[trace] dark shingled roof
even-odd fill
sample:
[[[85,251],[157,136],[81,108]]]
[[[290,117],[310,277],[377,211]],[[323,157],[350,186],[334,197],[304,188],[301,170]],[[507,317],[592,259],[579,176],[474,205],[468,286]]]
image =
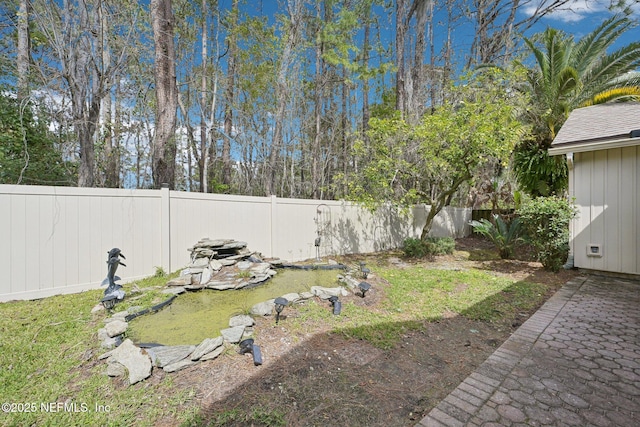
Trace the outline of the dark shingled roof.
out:
[[[551,145],[552,149],[564,146],[601,140],[612,140],[629,138],[631,130],[640,130],[640,102],[628,102],[624,103],[606,103],[577,109],[572,111]]]

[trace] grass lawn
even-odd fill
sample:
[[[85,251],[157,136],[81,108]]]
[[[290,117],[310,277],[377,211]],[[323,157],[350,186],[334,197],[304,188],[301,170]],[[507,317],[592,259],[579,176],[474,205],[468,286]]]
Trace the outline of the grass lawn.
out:
[[[193,391],[182,387],[174,389],[174,374],[153,377],[132,386],[125,385],[122,380],[107,377],[104,373],[106,364],[96,358],[105,351],[99,348],[97,333],[107,315],[104,311],[90,313],[104,291],[96,290],[72,295],[57,296],[34,301],[17,301],[0,304],[0,392],[4,406],[0,419],[1,426],[26,426],[37,425],[68,426],[108,425],[113,426],[154,425],[161,419],[171,418],[184,425],[198,424],[200,407]],[[377,276],[387,282],[382,298],[375,306],[369,307],[345,301],[342,316],[333,316],[325,307],[312,303],[299,307],[299,316],[291,319],[289,325],[295,333],[313,334],[313,325],[323,324],[325,331],[329,329],[346,337],[364,340],[383,350],[394,349],[402,330],[423,327],[424,323],[455,315],[488,322],[510,322],[521,313],[536,309],[549,295],[549,286],[535,281],[517,280],[483,269],[442,270],[429,268],[424,265],[399,268],[385,264],[371,265]],[[128,300],[118,306],[118,311],[130,305],[151,306],[163,298],[157,291],[140,292],[136,300],[132,287],[151,289],[166,282],[167,278],[151,278],[126,287]]]

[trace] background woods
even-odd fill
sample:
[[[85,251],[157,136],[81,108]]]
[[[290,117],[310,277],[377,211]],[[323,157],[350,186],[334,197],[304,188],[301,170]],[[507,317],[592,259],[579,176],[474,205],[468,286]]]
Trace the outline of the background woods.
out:
[[[0,182],[103,187],[150,188],[166,183],[172,188],[193,191],[306,198],[354,198],[345,177],[356,177],[379,167],[379,179],[386,177],[385,165],[371,153],[381,141],[381,128],[370,130],[370,121],[395,117],[410,126],[424,127],[439,120],[447,110],[456,113],[461,91],[454,89],[464,71],[486,64],[507,65],[535,43],[521,37],[545,15],[572,7],[568,0],[521,1],[491,0],[322,0],[247,1],[243,0],[153,0],[140,2],[127,0],[4,0],[0,6],[0,84],[2,88],[2,148],[0,152]],[[469,178],[453,185],[434,181],[428,187],[409,180],[387,182],[396,193],[427,192],[420,200],[452,202],[459,187],[468,190],[483,165],[473,163]],[[502,152],[511,150],[515,142],[509,138],[492,141]],[[494,171],[495,161],[506,162],[502,155],[490,160]],[[456,140],[451,130],[446,138]]]

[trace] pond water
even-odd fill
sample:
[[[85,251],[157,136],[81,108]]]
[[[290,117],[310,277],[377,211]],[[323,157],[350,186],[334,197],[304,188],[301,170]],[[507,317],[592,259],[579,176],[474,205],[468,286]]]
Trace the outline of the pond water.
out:
[[[339,285],[337,277],[341,270],[300,270],[280,269],[274,277],[265,283],[250,289],[230,290],[221,291],[205,289],[195,292],[188,292],[178,296],[172,304],[155,313],[138,317],[130,322],[126,335],[136,343],[156,343],[166,345],[199,344],[204,338],[213,338],[220,335],[220,330],[229,327],[229,319],[235,315],[246,314],[253,305],[293,292],[299,293],[309,291],[312,286],[334,287]]]

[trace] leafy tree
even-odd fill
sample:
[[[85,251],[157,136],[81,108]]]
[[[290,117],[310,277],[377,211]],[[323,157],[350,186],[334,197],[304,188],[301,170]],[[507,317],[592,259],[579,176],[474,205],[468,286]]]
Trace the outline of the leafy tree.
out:
[[[533,128],[534,138],[518,145],[514,157],[514,168],[521,188],[535,196],[562,193],[567,187],[566,163],[562,156],[548,157],[547,150],[572,109],[605,102],[640,99],[640,74],[636,70],[640,64],[640,42],[634,42],[611,53],[606,53],[619,37],[635,25],[626,12],[608,19],[592,32],[578,41],[560,31],[550,28],[525,42],[535,59],[535,68],[531,69],[528,80],[532,95],[532,106],[527,117]]]
[[[506,161],[515,144],[527,131],[516,119],[516,113],[524,100],[511,87],[518,73],[508,73],[495,69],[485,69],[450,89],[453,97],[413,127],[403,120],[399,112],[391,118],[371,118],[367,144],[362,141],[356,144],[355,155],[362,166],[353,173],[345,176],[350,199],[360,202],[373,209],[382,204],[391,203],[406,207],[419,203],[428,203],[431,207],[421,235],[422,241],[427,238],[433,219],[451,200],[462,185],[470,183],[478,169],[491,160]]]
[[[47,128],[48,124],[43,112],[39,112],[36,119],[29,104],[20,103],[15,99],[0,95],[0,183],[7,184],[31,184],[72,185],[75,180],[70,170],[73,166],[63,161],[60,151],[56,149],[54,142],[55,138]]]

